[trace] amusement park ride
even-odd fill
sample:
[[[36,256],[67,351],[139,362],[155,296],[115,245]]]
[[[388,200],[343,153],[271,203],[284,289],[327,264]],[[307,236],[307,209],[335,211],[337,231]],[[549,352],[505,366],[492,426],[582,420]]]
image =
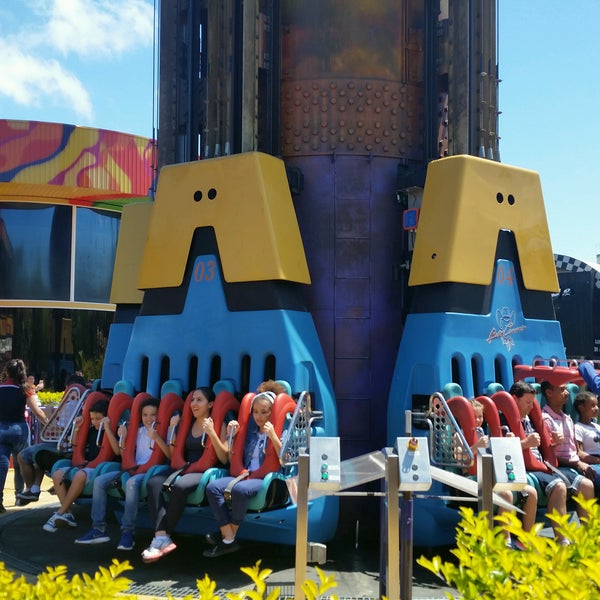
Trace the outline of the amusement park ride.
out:
[[[432,397],[489,397],[520,379],[579,381],[578,371],[566,358],[560,325],[556,320],[551,296],[559,290],[538,174],[499,162],[495,2],[358,1],[350,3],[323,1],[163,0],[161,8],[160,102],[157,183],[153,201],[123,207],[111,297],[116,309],[98,389],[106,393],[177,395],[182,398],[197,385],[210,385],[241,399],[269,377],[286,383],[286,417],[282,421],[284,475],[295,476],[299,448],[313,437],[340,438],[342,463],[388,445],[406,435],[406,413],[413,415],[410,435],[430,436],[433,466],[445,420],[436,419]],[[426,497],[415,500],[414,539],[416,545],[450,544],[454,538],[458,511],[445,501],[449,487],[438,478]],[[307,531],[310,541],[327,542],[339,531],[374,518],[356,501],[322,494],[309,502]],[[257,505],[239,530],[242,537],[295,544],[296,505],[286,497],[268,507]],[[194,506],[184,527],[206,532],[214,528],[207,506]]]

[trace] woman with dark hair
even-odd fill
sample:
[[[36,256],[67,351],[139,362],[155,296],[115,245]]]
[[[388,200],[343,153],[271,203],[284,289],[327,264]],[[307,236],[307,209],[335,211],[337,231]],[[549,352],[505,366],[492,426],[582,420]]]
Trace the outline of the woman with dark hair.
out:
[[[27,384],[27,371],[22,359],[11,359],[5,366],[2,381],[0,385],[0,512],[6,512],[3,503],[3,493],[10,462],[10,453],[17,453],[25,447],[28,437],[28,428],[25,418],[25,409],[27,405],[42,424],[46,424],[48,419],[35,400],[35,395]]]
[[[181,473],[169,486],[169,501],[167,502],[163,493],[163,485],[175,471],[170,470],[150,478],[147,483],[148,507],[152,519],[155,524],[155,535],[150,545],[142,554],[142,558],[145,563],[154,562],[176,549],[176,544],[171,540],[171,535],[186,506],[187,498],[199,485],[203,472],[183,472],[185,468],[177,472]],[[226,441],[226,423],[222,424],[220,432],[215,431],[211,413],[216,396],[210,387],[200,387],[192,392],[192,397],[189,407],[194,417],[188,432],[178,432],[178,435],[185,435],[184,457],[187,463],[191,464],[200,460],[204,452],[207,438],[210,438],[219,461],[224,464],[228,462],[228,445]]]

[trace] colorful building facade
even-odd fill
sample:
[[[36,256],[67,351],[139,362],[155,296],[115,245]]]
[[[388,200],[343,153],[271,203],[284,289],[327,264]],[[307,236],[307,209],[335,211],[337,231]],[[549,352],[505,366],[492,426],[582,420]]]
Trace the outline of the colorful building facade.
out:
[[[0,360],[18,356],[27,362],[32,372],[59,387],[62,381],[75,367],[82,368],[101,355],[114,308],[110,301],[111,282],[122,206],[129,202],[148,202],[155,162],[155,146],[150,139],[118,132],[62,124],[27,121],[0,120]]]

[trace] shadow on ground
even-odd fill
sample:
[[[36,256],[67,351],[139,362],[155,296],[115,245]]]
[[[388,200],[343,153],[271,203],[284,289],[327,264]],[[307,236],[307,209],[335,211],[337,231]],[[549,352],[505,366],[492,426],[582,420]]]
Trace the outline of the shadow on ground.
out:
[[[196,581],[206,574],[217,583],[218,593],[224,597],[225,592],[251,588],[251,581],[239,568],[251,566],[260,558],[262,567],[274,571],[268,579],[269,589],[280,586],[282,597],[293,593],[295,574],[295,547],[260,542],[242,542],[240,552],[215,559],[203,558],[202,551],[208,547],[199,535],[175,534],[174,539],[178,546],[177,550],[153,564],[143,564],[141,553],[151,540],[152,532],[147,529],[136,530],[134,550],[128,552],[115,550],[120,534],[116,519],[109,523],[110,543],[93,545],[74,544],[74,540],[90,528],[89,507],[75,506],[74,513],[79,524],[77,528],[48,533],[41,528],[56,506],[49,502],[24,508],[10,508],[0,519],[0,546],[1,558],[9,569],[25,574],[31,581],[48,566],[67,565],[71,576],[76,573],[93,573],[101,566],[109,566],[114,558],[130,561],[133,569],[125,575],[134,582],[129,591],[136,594],[156,597],[165,595],[167,590],[176,598],[197,593]],[[356,598],[367,599],[380,597],[380,563],[378,542],[361,544],[358,548],[348,540],[334,540],[327,547],[327,562],[319,566],[327,575],[334,575],[339,587],[331,591],[341,598]],[[446,587],[432,574],[415,563],[413,567],[413,598],[445,598]],[[414,557],[440,555],[446,560],[450,558],[448,549],[424,549],[414,548]],[[308,566],[307,578],[318,582],[318,576],[313,566]]]

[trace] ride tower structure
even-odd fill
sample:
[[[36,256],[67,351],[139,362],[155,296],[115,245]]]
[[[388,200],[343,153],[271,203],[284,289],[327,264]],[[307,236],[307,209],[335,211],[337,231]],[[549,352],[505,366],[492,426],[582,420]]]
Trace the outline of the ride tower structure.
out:
[[[550,378],[548,359],[554,364],[566,364],[566,358],[560,325],[555,318],[551,295],[559,290],[538,173],[471,156],[453,156],[435,161],[429,166],[409,282],[413,299],[406,321],[397,357],[388,406],[388,445],[402,433],[405,411],[423,415],[428,414],[432,390],[443,391],[447,397],[475,398],[492,396],[497,390],[508,390],[521,370],[525,377]],[[440,498],[417,501],[415,513],[415,539],[427,539],[438,545],[453,543],[458,517],[456,509]],[[437,482],[433,488],[440,497],[449,492]],[[529,366],[538,363],[543,366],[536,371]],[[571,378],[578,373],[564,369]],[[416,435],[420,427],[413,421]]]
[[[457,154],[480,156],[493,161],[499,160],[496,28],[496,2],[392,0],[346,2],[315,0],[299,3],[292,0],[162,0],[160,17],[159,166],[257,151],[283,158],[311,279],[304,292],[334,389],[343,459],[382,447],[390,430],[388,404],[395,362],[410,301],[408,282],[416,230],[405,224],[405,212],[419,210],[427,166],[431,160]],[[376,522],[375,510],[362,510],[363,499],[343,501],[341,522],[353,531],[356,520]]]

